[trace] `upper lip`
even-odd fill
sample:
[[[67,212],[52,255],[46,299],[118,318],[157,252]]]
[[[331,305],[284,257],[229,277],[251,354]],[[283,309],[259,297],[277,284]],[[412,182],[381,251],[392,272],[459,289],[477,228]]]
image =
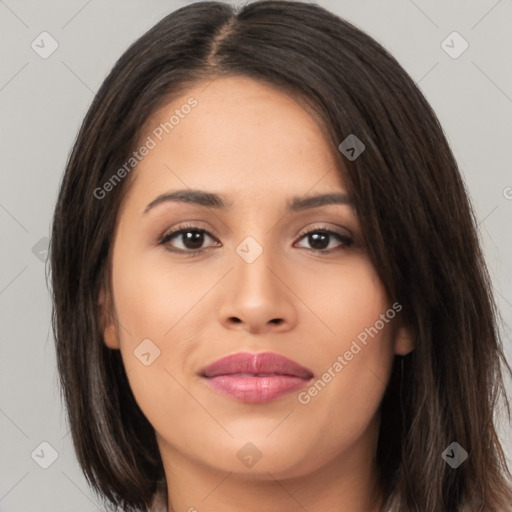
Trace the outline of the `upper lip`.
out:
[[[313,378],[313,373],[308,369],[302,366],[296,362],[278,354],[269,352],[261,353],[250,353],[244,352],[231,355],[222,358],[210,364],[202,369],[200,374],[205,377],[215,377],[221,375],[240,374],[238,373],[251,374],[263,374],[292,376],[307,379]]]

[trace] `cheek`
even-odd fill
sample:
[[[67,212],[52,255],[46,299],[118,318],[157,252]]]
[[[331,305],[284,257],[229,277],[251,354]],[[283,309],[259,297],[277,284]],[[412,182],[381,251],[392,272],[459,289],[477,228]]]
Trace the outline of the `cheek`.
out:
[[[358,435],[365,430],[377,410],[387,384],[394,355],[392,345],[393,324],[396,320],[394,310],[386,316],[391,307],[384,288],[373,267],[367,259],[361,259],[342,271],[332,272],[328,279],[318,274],[316,282],[324,285],[309,293],[310,305],[328,329],[321,326],[320,342],[308,346],[311,360],[317,361],[317,379],[300,397],[299,403],[314,416],[319,423],[326,425],[324,433],[328,438],[333,439],[339,436],[339,425],[343,425],[346,436]]]
[[[190,342],[189,333],[184,333],[190,301],[187,296],[194,293],[188,288],[161,276],[157,268],[149,266],[141,268],[137,271],[125,272],[127,268],[118,260],[118,278],[113,277],[113,287],[117,313],[122,326],[120,330],[121,339],[120,348],[125,369],[133,395],[143,413],[157,431],[169,431],[169,425],[180,425],[180,418],[198,416],[199,412],[195,410],[196,404],[182,387],[184,382],[182,375],[184,363],[187,359],[195,341]],[[175,434],[181,436],[187,435],[185,430]]]
[[[385,313],[390,306],[385,290],[373,266],[366,257],[361,256],[350,260],[346,265],[322,269],[314,272],[315,280],[309,280],[310,285],[301,292],[307,299],[307,303],[317,315],[324,325],[322,336],[329,347],[339,350],[378,321],[381,314]]]
[[[199,302],[209,288],[217,281],[218,277],[210,272],[197,273],[191,265],[186,273],[167,263],[161,254],[158,259],[147,258],[125,243],[123,251],[114,252],[112,279],[112,286],[117,315],[120,325],[120,344],[123,361],[130,385],[137,402],[146,416],[157,430],[166,427],[159,422],[175,421],[190,414],[200,415],[197,406],[180,384],[184,382],[183,374],[192,371],[189,355],[196,350],[198,342],[212,318],[206,316],[203,302]]]
[[[125,327],[126,341],[131,344],[139,342],[145,338],[154,338],[156,344],[166,343],[182,325],[187,323],[186,317],[188,313],[201,298],[215,280],[211,273],[202,275],[191,266],[184,270],[176,265],[171,265],[166,259],[163,250],[152,248],[148,250],[158,253],[156,258],[145,254],[139,249],[127,250],[118,255],[114,254],[112,280],[114,300],[118,317]]]

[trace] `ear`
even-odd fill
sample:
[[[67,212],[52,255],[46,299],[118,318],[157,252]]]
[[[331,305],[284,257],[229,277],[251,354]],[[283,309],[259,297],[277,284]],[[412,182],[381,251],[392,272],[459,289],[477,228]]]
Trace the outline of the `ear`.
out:
[[[117,333],[116,326],[111,314],[110,308],[107,304],[106,295],[103,288],[100,290],[98,302],[100,307],[101,328],[103,332],[104,343],[111,349],[119,349],[120,347],[119,337]]]
[[[414,337],[410,328],[401,324],[398,328],[395,334],[394,347],[395,353],[399,355],[406,355],[410,353],[415,347],[414,341]]]

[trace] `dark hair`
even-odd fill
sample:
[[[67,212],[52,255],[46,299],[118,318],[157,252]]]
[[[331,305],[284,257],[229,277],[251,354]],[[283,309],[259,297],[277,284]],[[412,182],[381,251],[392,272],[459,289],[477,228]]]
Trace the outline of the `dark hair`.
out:
[[[503,353],[491,283],[478,241],[476,220],[454,158],[437,117],[411,78],[382,46],[356,27],[315,4],[287,1],[260,1],[237,8],[218,2],[197,2],[169,14],[141,37],[119,59],[94,98],[68,160],[53,218],[50,258],[53,294],[52,325],[55,337],[59,372],[77,458],[91,486],[107,500],[128,510],[141,510],[150,503],[159,483],[166,481],[153,429],[133,398],[119,351],[105,347],[97,298],[101,288],[109,289],[111,245],[121,203],[133,178],[132,174],[99,201],[93,192],[104,184],[132,154],[145,123],[155,111],[194,84],[224,76],[242,75],[276,87],[297,99],[319,119],[321,128],[339,156],[340,169],[359,216],[370,256],[390,297],[403,305],[403,318],[415,334],[415,349],[405,357],[396,356],[383,402],[377,458],[387,499],[386,506],[397,512],[510,511],[512,506],[511,477],[495,426],[498,399],[504,398],[510,421],[510,410],[503,382],[501,363],[512,373]],[[469,458],[454,471],[440,455],[454,440],[469,453]],[[366,145],[365,152],[351,162],[336,147],[352,133]]]

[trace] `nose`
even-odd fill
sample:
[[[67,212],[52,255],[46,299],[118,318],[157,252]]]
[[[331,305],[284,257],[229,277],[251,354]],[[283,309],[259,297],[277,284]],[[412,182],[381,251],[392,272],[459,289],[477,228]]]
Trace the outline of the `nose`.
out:
[[[269,332],[282,332],[292,329],[297,322],[296,297],[287,282],[286,275],[281,264],[281,272],[278,262],[270,258],[270,251],[264,250],[258,258],[250,264],[236,254],[234,258],[234,268],[229,274],[229,281],[223,285],[223,296],[219,314],[221,323],[227,328],[247,331],[253,334]]]

